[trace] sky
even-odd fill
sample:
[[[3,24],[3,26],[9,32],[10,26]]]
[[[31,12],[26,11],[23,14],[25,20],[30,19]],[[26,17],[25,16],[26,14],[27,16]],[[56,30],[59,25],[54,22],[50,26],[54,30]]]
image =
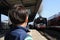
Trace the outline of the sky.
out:
[[[43,0],[42,5],[43,3],[43,9],[41,13],[42,16],[47,18],[47,19],[55,14],[59,14],[57,13],[60,12],[60,0]]]
[[[60,12],[60,0],[43,0],[42,3],[43,8],[42,6],[42,12],[40,13],[42,17],[48,18],[47,19],[55,14],[59,14],[57,13]],[[1,21],[8,20],[8,17],[7,17],[3,15],[1,15]],[[37,19],[38,15],[38,13],[36,16]]]

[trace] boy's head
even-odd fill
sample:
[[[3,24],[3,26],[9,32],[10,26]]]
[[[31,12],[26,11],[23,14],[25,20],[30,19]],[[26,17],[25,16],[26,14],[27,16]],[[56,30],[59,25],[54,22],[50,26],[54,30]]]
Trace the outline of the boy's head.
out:
[[[13,6],[13,7],[9,12],[9,17],[12,23],[12,24],[16,25],[19,24],[23,24],[24,22],[28,22],[28,12],[24,6],[17,4]]]

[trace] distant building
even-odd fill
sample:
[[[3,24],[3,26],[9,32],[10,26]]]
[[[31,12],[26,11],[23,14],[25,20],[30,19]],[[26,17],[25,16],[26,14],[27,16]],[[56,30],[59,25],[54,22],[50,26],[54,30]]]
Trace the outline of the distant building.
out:
[[[54,15],[49,18],[48,23],[49,26],[60,26],[60,11],[59,13]]]

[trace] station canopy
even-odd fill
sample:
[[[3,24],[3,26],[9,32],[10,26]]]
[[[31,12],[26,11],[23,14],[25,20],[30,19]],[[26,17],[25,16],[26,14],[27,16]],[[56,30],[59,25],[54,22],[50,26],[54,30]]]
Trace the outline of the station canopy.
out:
[[[26,7],[26,10],[27,8],[30,12],[29,17],[29,21],[33,21],[34,17],[35,17],[38,10],[42,1],[43,0],[1,0],[0,3],[1,14],[3,14],[7,16],[8,16],[8,10],[11,9],[12,5],[17,4],[19,4],[17,3],[24,5],[22,6]]]

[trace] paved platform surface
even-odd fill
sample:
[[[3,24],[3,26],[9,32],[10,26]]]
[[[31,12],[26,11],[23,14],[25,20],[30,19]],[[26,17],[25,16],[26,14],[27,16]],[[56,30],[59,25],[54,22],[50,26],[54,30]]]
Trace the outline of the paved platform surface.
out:
[[[30,34],[32,36],[33,40],[47,40],[45,37],[40,34],[37,30],[33,29],[34,30],[29,30],[31,31],[27,34]]]
[[[0,40],[4,40],[4,37],[1,37]]]

